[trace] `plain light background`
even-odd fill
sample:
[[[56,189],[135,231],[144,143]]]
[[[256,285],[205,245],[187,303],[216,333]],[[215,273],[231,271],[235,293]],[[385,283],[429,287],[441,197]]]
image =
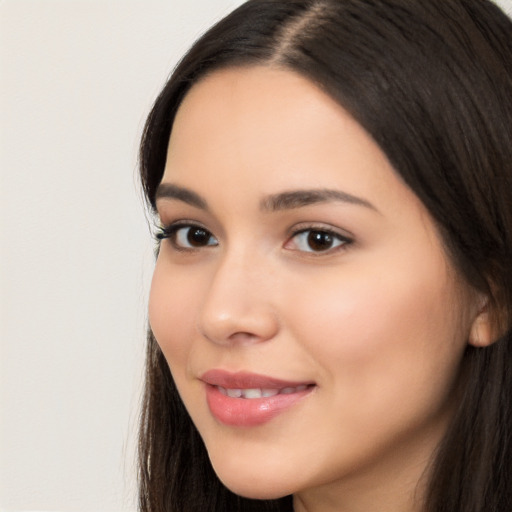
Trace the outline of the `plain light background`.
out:
[[[141,385],[147,296],[153,261],[153,250],[136,177],[138,138],[151,104],[177,60],[201,32],[243,0],[122,0],[0,0],[0,357],[0,511],[122,512],[135,511],[134,444]],[[512,0],[501,0],[500,5],[512,13]]]

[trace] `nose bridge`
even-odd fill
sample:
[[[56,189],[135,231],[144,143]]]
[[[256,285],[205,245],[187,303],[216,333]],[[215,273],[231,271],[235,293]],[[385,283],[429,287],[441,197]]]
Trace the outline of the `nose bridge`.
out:
[[[211,274],[211,280],[200,310],[198,322],[201,333],[212,342],[225,344],[240,341],[250,342],[265,341],[274,336],[277,329],[277,318],[272,306],[271,293],[272,287],[270,282],[271,276],[269,266],[264,257],[258,256],[256,252],[247,247],[242,246],[224,252],[217,260]]]

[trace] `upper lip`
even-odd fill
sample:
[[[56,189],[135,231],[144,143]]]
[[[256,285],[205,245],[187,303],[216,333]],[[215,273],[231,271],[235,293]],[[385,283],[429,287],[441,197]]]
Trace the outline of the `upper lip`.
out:
[[[213,369],[204,373],[200,378],[204,382],[209,385],[218,386],[229,389],[253,389],[257,388],[274,389],[292,388],[303,385],[310,385],[315,384],[311,381],[289,381],[263,375],[243,371],[235,372],[231,372],[219,369]]]

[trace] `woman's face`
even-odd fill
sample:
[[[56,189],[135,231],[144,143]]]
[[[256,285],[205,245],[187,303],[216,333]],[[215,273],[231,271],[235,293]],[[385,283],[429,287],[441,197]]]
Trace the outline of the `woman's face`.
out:
[[[321,495],[325,501],[340,491],[347,497],[387,483],[390,495],[397,486],[403,490],[416,483],[450,418],[460,361],[477,311],[477,297],[460,280],[446,255],[432,221],[424,206],[399,178],[382,152],[357,122],[312,83],[292,72],[262,67],[217,71],[192,88],[178,111],[170,140],[165,172],[157,197],[158,212],[164,229],[150,295],[150,323],[187,408],[206,445],[215,470],[226,485],[241,495],[263,498],[295,493],[302,504]]]

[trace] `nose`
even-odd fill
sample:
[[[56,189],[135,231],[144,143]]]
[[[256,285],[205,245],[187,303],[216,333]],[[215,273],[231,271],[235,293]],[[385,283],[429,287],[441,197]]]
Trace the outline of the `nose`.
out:
[[[279,329],[279,324],[273,300],[272,272],[260,265],[253,258],[235,255],[217,262],[212,274],[208,289],[199,312],[198,325],[200,333],[210,341],[220,345],[247,344],[267,341],[275,337]]]

